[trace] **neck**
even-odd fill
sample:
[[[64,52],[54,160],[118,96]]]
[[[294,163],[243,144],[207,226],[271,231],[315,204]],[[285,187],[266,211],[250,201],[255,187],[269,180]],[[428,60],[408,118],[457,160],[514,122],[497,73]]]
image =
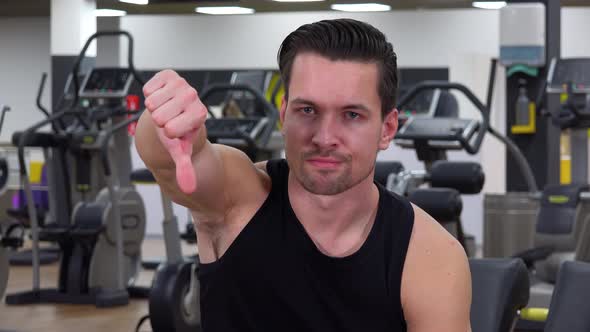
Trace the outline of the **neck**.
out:
[[[372,222],[374,218],[378,203],[379,196],[379,192],[372,180],[373,178],[372,174],[362,181],[353,187],[341,193],[334,195],[316,195],[306,190],[297,180],[292,173],[290,173],[288,183],[290,201],[295,212],[298,218],[307,230],[313,232],[316,230],[323,232],[327,232],[337,235],[359,226],[363,227]]]

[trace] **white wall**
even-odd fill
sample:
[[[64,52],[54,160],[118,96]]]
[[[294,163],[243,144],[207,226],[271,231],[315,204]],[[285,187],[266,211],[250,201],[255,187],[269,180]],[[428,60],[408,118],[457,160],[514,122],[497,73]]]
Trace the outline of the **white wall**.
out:
[[[19,130],[44,118],[41,112],[37,109],[35,101],[42,73],[50,73],[50,46],[49,17],[45,18],[0,18],[0,104],[10,105],[12,111],[6,114],[4,126],[0,135],[0,141],[5,142],[9,141],[13,131]],[[51,95],[51,79],[48,75],[43,98],[43,104],[49,107]]]
[[[569,7],[562,9],[561,40],[561,55],[564,57],[590,57],[590,39],[587,34],[590,30],[590,8],[575,8]]]
[[[0,135],[0,142],[9,142],[13,132],[25,128],[45,118],[37,109],[35,101],[42,73],[48,73],[42,101],[44,106],[51,110],[51,78],[50,17],[20,17],[18,18],[0,18],[0,104],[10,105],[12,111],[6,114],[4,126]],[[118,60],[116,56],[103,53],[108,53],[104,46],[114,45],[115,39],[101,40],[103,52],[100,60],[104,59],[105,63],[112,64],[111,60]],[[114,19],[104,19],[99,28],[107,29],[118,25]]]
[[[121,19],[121,27],[133,34],[136,44],[136,65],[141,68],[277,68],[276,56],[279,45],[287,34],[301,25],[323,19],[342,17],[349,17],[367,21],[383,31],[392,42],[398,54],[400,66],[446,66],[454,54],[476,51],[486,54],[497,54],[498,34],[498,13],[494,11],[470,10],[442,10],[438,11],[406,11],[368,14],[310,13],[281,13],[215,17],[211,16],[129,16]]]

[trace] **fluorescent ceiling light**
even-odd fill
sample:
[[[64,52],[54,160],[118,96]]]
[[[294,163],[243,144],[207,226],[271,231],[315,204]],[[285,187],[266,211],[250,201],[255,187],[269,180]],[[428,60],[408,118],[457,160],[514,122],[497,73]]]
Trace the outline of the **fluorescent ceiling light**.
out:
[[[473,7],[484,9],[499,9],[507,5],[508,4],[504,1],[475,1],[472,3]]]
[[[315,2],[326,1],[324,0],[273,0],[271,1],[280,2]]]
[[[126,14],[126,12],[122,10],[104,9],[96,9],[95,12],[95,16],[98,17],[110,17],[125,16]]]
[[[132,4],[143,5],[147,5],[149,2],[149,0],[119,0],[119,2],[129,3]]]
[[[247,14],[251,14],[255,12],[254,9],[234,6],[217,6],[213,7],[198,7],[194,9],[198,13],[216,15],[224,15]]]
[[[391,6],[387,5],[375,3],[360,3],[358,4],[332,4],[330,9],[335,10],[349,12],[368,12],[387,11],[391,10]]]

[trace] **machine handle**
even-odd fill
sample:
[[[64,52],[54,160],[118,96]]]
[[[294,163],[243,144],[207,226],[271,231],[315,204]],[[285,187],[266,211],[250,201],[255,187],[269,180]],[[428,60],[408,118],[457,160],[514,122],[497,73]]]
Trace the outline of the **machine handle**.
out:
[[[18,141],[18,158],[20,171],[20,175],[27,176],[26,169],[26,164],[24,156],[24,147],[25,147],[30,135],[34,133],[38,129],[44,126],[62,118],[64,116],[72,112],[68,109],[55,113],[46,119],[39,122],[28,128],[20,134]]]
[[[482,115],[482,120],[477,135],[473,144],[462,139],[460,141],[461,144],[466,151],[471,154],[474,154],[478,152],[484,136],[488,129],[489,125],[489,110],[465,85],[443,81],[423,81],[413,86],[401,99],[397,108],[401,109],[405,106],[422,91],[435,89],[452,90],[457,90],[463,93],[471,102]]]
[[[10,111],[10,107],[9,107],[5,105],[0,105],[0,132],[1,132],[3,125],[5,114],[8,111]]]
[[[41,103],[41,99],[47,77],[47,73],[43,72],[41,80],[39,87],[36,100],[36,104],[39,109],[40,110],[44,113],[46,117],[50,116],[48,111],[47,110]]]
[[[36,99],[36,105],[41,112],[47,117],[50,117],[50,114],[48,110],[42,105],[41,100],[45,85],[45,84],[47,77],[47,73],[44,72],[42,75],[41,82],[40,82],[38,91]],[[56,120],[59,124],[59,128],[61,128],[61,130],[65,130],[66,126],[63,122],[61,118],[60,118]],[[53,121],[51,125],[54,132],[58,132],[58,128],[55,123]]]
[[[138,121],[143,111],[138,111],[136,112],[129,112],[134,114],[125,120],[118,123],[107,131],[101,143],[100,151],[101,159],[106,176],[110,178],[111,172],[111,168],[109,163],[108,154],[108,143],[112,135],[117,131],[127,127],[127,125],[133,122]]]
[[[244,84],[212,84],[201,94],[200,98],[203,104],[207,105],[207,101],[215,92],[226,91],[245,91],[251,93],[254,97],[256,101],[262,105],[266,115],[271,125],[266,126],[260,137],[261,141],[265,142],[269,140],[275,125],[278,120],[279,115],[277,110],[266,99],[261,93],[249,86]],[[208,111],[212,118],[215,119],[214,115],[208,108]]]

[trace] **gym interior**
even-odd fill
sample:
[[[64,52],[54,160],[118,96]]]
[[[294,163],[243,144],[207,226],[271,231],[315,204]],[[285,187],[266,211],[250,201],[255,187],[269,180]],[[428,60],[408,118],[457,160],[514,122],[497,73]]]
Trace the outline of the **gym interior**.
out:
[[[285,91],[278,69],[277,51],[284,37],[301,25],[325,19],[351,18],[369,23],[382,31],[393,45],[398,61],[399,85],[398,95],[399,129],[388,149],[378,153],[374,181],[392,192],[405,197],[434,217],[463,247],[469,259],[472,282],[471,324],[473,332],[544,331],[590,332],[590,213],[589,150],[590,120],[590,0],[506,1],[406,0],[371,3],[331,0],[306,1],[252,0],[211,2],[170,0],[25,0],[0,2],[0,331],[201,331],[196,235],[191,212],[164,195],[134,147],[134,127],[145,106],[142,86],[159,71],[172,68],[197,90],[209,113],[206,124],[209,141],[239,148],[254,161],[284,157],[279,110]]]

